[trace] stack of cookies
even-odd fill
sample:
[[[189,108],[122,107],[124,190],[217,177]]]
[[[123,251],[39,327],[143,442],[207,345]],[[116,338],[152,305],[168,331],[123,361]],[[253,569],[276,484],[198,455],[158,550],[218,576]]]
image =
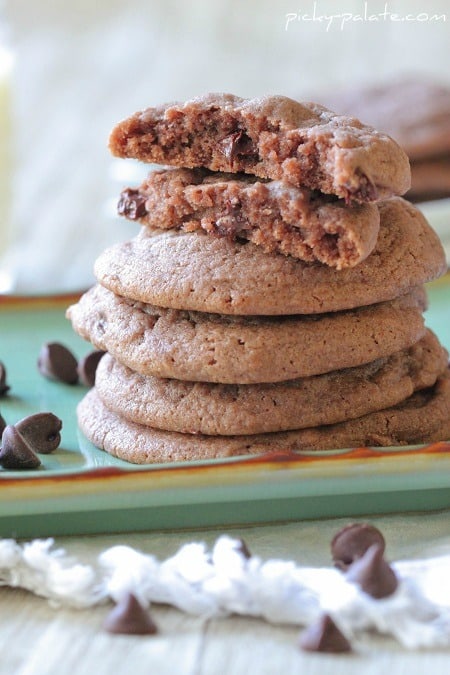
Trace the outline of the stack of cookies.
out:
[[[446,271],[444,253],[437,237],[418,210],[399,196],[409,189],[410,173],[407,156],[393,140],[350,117],[339,116],[318,105],[298,103],[280,96],[247,101],[231,95],[208,95],[188,102],[147,109],[116,125],[109,145],[114,155],[166,166],[151,173],[141,186],[124,189],[119,202],[119,213],[143,225],[137,237],[104,251],[94,265],[98,283],[67,311],[76,331],[106,353],[97,369],[96,384],[78,406],[79,427],[94,444],[116,456],[137,463],[210,458],[280,450],[310,450],[375,445],[385,446],[442,440],[450,437],[450,381],[447,352],[423,323],[426,297],[423,285]]]

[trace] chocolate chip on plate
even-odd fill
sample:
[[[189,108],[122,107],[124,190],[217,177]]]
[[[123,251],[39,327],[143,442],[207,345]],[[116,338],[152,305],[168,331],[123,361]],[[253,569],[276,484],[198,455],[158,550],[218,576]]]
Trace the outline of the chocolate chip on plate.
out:
[[[50,343],[45,343],[42,347],[38,359],[38,369],[41,374],[50,379],[69,384],[74,384],[78,382],[77,360],[70,350],[62,344],[55,342]]]
[[[370,546],[377,543],[382,549],[382,553],[384,553],[385,547],[385,540],[381,532],[375,527],[366,523],[351,523],[340,530],[333,538],[331,544],[331,553],[335,566],[344,571],[356,560],[364,555]]]
[[[86,386],[93,387],[95,383],[95,376],[98,364],[101,358],[106,353],[100,350],[96,350],[89,353],[79,361],[77,369],[80,382]]]
[[[372,544],[362,557],[356,560],[348,569],[346,575],[347,580],[359,585],[364,592],[377,599],[385,598],[393,594],[398,586],[398,581],[395,573],[383,557],[383,547],[378,544]]]
[[[10,386],[6,384],[6,369],[3,363],[1,361],[0,364],[0,397],[4,396],[10,390]]]
[[[2,436],[2,446],[0,452],[0,465],[7,469],[32,469],[36,468],[41,464],[40,460],[18,430],[13,425],[7,425],[3,431]]]
[[[119,601],[106,617],[103,624],[104,630],[110,633],[119,634],[126,634],[143,635],[154,634],[158,632],[157,627],[147,610],[141,604],[133,593],[126,593]]]
[[[350,643],[328,614],[323,614],[316,622],[312,624],[301,633],[299,641],[299,645],[303,651],[317,652],[340,653],[350,652],[352,649]]]
[[[16,428],[34,451],[43,454],[48,454],[57,449],[61,441],[61,437],[60,432],[62,428],[62,422],[57,416],[52,413],[46,412],[41,412],[26,417],[15,424]]]

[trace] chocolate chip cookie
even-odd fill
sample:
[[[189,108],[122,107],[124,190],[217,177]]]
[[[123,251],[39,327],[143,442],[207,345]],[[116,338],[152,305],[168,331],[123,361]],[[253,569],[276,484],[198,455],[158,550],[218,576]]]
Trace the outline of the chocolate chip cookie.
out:
[[[433,158],[414,163],[414,168],[412,176],[412,182],[411,189],[408,193],[408,199],[415,201],[426,201],[450,197],[450,152],[448,156]]]
[[[429,330],[424,338],[410,348],[362,366],[311,377],[273,384],[257,384],[245,385],[184,382],[174,379],[164,379],[139,375],[108,355],[103,356],[97,371],[96,388],[98,395],[108,409],[130,421],[156,428],[187,433],[199,433],[209,435],[240,435],[282,431],[336,423],[362,416],[374,411],[393,406],[412,395],[414,391],[432,386],[447,366],[449,356]]]
[[[450,86],[432,81],[423,76],[397,78],[382,84],[343,90],[337,94],[333,92],[322,97],[324,102],[343,114],[354,114],[362,120],[391,135],[403,148],[410,158],[412,179],[411,189],[407,193],[407,198],[416,201],[426,201],[450,196]]]
[[[107,351],[122,363],[142,374],[196,381],[230,383],[254,383],[283,381],[360,365],[389,355],[396,351],[409,347],[423,337],[425,330],[422,312],[427,305],[424,288],[417,288],[413,292],[392,301],[346,311],[312,316],[302,315],[286,317],[245,317],[166,309],[125,299],[100,286],[95,286],[66,312],[76,331],[98,349]]]
[[[211,436],[157,430],[130,422],[107,409],[101,401],[95,389],[91,390],[78,406],[78,417],[80,428],[89,440],[97,446],[115,456],[136,464],[206,459],[263,453],[278,450],[294,451],[305,450],[319,450],[365,446],[391,446],[432,442],[450,438],[450,377],[448,369],[437,381],[433,387],[417,392],[400,404],[393,407],[341,423],[294,431],[240,436]]]
[[[396,142],[353,118],[338,115],[315,103],[300,103],[282,96],[271,96],[255,99],[245,99],[229,94],[210,94],[181,103],[173,103],[147,109],[136,113],[116,126],[110,135],[110,148],[113,155],[158,164],[188,168],[202,167],[221,172],[242,172],[266,179],[279,180],[297,187],[305,187],[341,197],[348,201],[371,202],[406,193],[410,184],[410,172],[408,158]]]
[[[321,98],[325,105],[329,105],[338,112],[345,115],[350,114],[358,117],[367,124],[373,125],[378,129],[391,135],[404,149],[412,161],[428,159],[450,153],[450,87],[431,80],[424,76],[407,76],[372,86],[345,89],[337,93],[324,94]]]
[[[133,240],[113,246],[102,253],[95,263],[95,273],[100,283],[118,295],[163,307],[225,314],[258,315],[310,314],[343,310],[393,299],[438,276],[446,270],[445,255],[440,241],[419,210],[401,198],[393,198],[379,204],[381,223],[377,243],[372,253],[356,267],[337,270],[318,263],[308,263],[276,253],[267,253],[251,242],[245,243],[210,236],[202,231],[151,230],[146,228]]]
[[[279,181],[260,181],[251,176],[215,173],[200,169],[173,169],[152,172],[139,188],[128,188],[123,191],[118,206],[119,214],[151,227],[181,229],[188,232],[201,229],[218,236],[248,240],[260,246],[267,252],[275,251],[309,262],[317,260],[338,269],[353,267],[365,259],[374,248],[379,230],[380,213],[375,204],[346,206],[344,201],[324,194],[287,185]]]

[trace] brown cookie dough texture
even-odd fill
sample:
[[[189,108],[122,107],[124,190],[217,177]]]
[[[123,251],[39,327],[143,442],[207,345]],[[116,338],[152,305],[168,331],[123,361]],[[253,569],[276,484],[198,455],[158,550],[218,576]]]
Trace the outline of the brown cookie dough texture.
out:
[[[136,464],[228,457],[249,454],[258,454],[279,450],[293,451],[308,450],[320,450],[366,446],[391,446],[433,442],[450,437],[450,377],[448,371],[436,381],[434,387],[417,392],[399,405],[341,423],[300,430],[273,433],[237,436],[211,436],[162,431],[128,421],[107,409],[101,401],[95,389],[91,390],[78,405],[78,417],[80,428],[89,440],[97,446],[115,456]]]
[[[200,231],[190,233],[172,230],[150,230],[146,227],[135,239],[109,248],[96,260],[94,271],[100,283],[119,295],[143,302],[174,309],[183,309],[226,314],[255,315],[313,314],[354,308],[392,299],[444,273],[446,269],[445,255],[440,241],[419,210],[401,198],[395,198],[379,204],[381,223],[377,243],[372,253],[358,266],[339,271],[318,263],[308,263],[275,253],[269,254],[250,242],[245,244],[211,236]]]
[[[110,149],[115,156],[172,166],[188,168],[206,168],[214,171],[251,174],[264,179],[279,180],[297,187],[305,187],[359,202],[368,202],[403,194],[409,189],[410,181],[409,163],[406,154],[392,139],[353,118],[338,115],[317,104],[309,103],[302,104],[283,96],[272,96],[255,99],[245,99],[229,94],[209,94],[183,103],[175,103],[146,109],[121,122],[113,129],[110,139]]]
[[[201,169],[173,169],[152,172],[138,189],[128,188],[122,192],[118,207],[119,214],[153,228],[172,228],[193,231],[200,229],[215,235],[248,240],[260,246],[267,252],[278,252],[309,262],[318,261],[336,268],[352,267],[364,260],[374,248],[379,230],[380,213],[374,204],[347,206],[344,201],[319,193],[287,185],[279,181],[261,182],[250,176],[214,173]]]
[[[314,316],[258,317],[231,316],[165,309],[125,299],[100,286],[95,286],[84,295],[77,304],[70,307],[67,313],[76,331],[100,350],[107,351],[123,364],[142,374],[184,380],[238,384],[283,381],[361,365],[409,347],[423,337],[425,330],[422,312],[426,307],[425,291],[421,286],[409,294],[388,302],[347,311]]]
[[[129,421],[156,428],[186,433],[200,433],[210,435],[240,435],[282,431],[336,423],[362,416],[398,404],[418,390],[432,386],[447,366],[449,356],[429,330],[425,337],[412,347],[366,365],[318,376],[274,384],[234,385],[182,382],[178,380],[149,377],[137,374],[108,355],[103,356],[97,371],[96,388],[98,395],[106,407]]]

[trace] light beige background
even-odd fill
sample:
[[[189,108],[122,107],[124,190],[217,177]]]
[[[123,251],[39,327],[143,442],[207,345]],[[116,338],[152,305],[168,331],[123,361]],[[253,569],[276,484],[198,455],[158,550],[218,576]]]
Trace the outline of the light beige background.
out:
[[[399,73],[418,72],[445,81],[450,81],[450,4],[444,0],[370,0],[367,4],[360,0],[214,0],[75,0],[71,4],[60,0],[6,0],[6,11],[12,31],[16,65],[12,87],[15,130],[12,211],[15,245],[2,260],[0,271],[9,272],[14,292],[80,289],[92,283],[92,261],[107,244],[133,236],[138,228],[115,217],[114,207],[120,188],[143,172],[132,163],[111,160],[106,147],[108,133],[115,122],[139,108],[169,100],[182,99],[209,91],[229,91],[244,96],[278,93],[298,98],[311,98],[315,93],[357,82],[381,81]],[[364,13],[365,3],[370,14],[388,12],[421,17],[416,21],[348,21],[341,31],[342,19],[334,18],[328,31],[326,21],[291,21],[286,31],[286,14],[313,14],[315,3],[317,16]],[[425,14],[446,14],[446,20],[425,20]]]

